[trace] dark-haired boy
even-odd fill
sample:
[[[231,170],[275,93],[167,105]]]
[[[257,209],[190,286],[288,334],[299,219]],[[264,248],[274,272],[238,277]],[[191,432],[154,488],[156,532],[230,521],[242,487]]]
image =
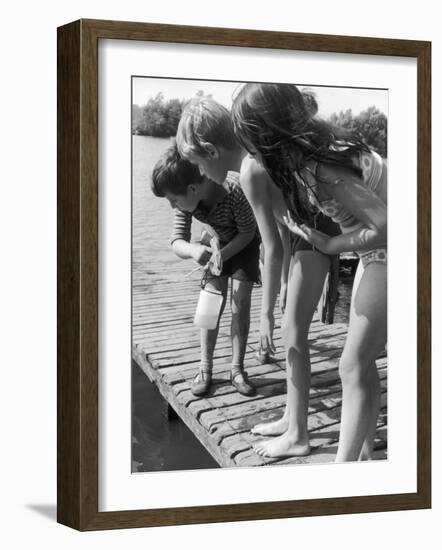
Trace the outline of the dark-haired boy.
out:
[[[220,276],[208,275],[204,288],[222,292],[223,298],[222,312],[226,301],[228,278],[232,280],[231,298],[232,320],[231,327],[232,349],[231,382],[242,395],[253,395],[255,391],[244,370],[244,359],[250,323],[250,306],[253,283],[259,282],[259,245],[260,241],[253,212],[239,185],[239,174],[230,171],[222,184],[216,183],[201,175],[199,169],[180,156],[174,144],[154,167],[152,178],[152,190],[156,196],[167,198],[175,212],[171,242],[174,253],[183,259],[192,258],[201,265],[206,266],[212,255],[212,250],[203,244],[190,242],[192,218],[194,217],[209,228],[209,233],[216,236],[220,243],[223,268]],[[201,360],[199,372],[192,383],[192,392],[196,395],[203,395],[209,390],[212,376],[213,356],[220,321],[214,330],[201,328]]]

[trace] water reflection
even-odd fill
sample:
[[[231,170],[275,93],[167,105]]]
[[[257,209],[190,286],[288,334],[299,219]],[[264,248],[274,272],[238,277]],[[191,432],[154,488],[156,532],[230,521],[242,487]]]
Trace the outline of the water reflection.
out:
[[[152,384],[142,370],[133,361],[132,368],[133,427],[132,432],[132,472],[185,470],[220,467],[216,462],[182,421],[178,419],[169,420],[167,416],[167,409],[165,401],[154,384]]]

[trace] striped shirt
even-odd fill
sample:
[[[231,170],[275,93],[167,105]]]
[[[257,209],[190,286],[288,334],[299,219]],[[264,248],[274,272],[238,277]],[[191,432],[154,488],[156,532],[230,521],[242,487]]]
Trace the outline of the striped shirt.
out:
[[[192,212],[183,212],[177,209],[173,210],[175,212],[171,239],[172,244],[175,240],[182,239],[190,243],[192,217],[209,226],[216,234],[221,244],[224,245],[231,241],[238,233],[247,233],[256,231],[257,226],[252,209],[245,196],[239,184],[239,174],[235,172],[228,172],[226,179],[222,185],[227,192],[224,196],[209,212],[198,205],[196,209]]]

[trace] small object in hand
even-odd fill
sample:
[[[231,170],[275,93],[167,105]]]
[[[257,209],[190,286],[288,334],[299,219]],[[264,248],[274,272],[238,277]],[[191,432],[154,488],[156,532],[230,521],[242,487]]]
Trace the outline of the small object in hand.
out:
[[[215,276],[220,276],[222,271],[223,263],[220,250],[219,241],[217,237],[212,237],[210,244],[213,251],[212,256],[208,264],[210,272]]]
[[[185,273],[184,278],[186,278],[193,274],[194,273],[202,268],[202,266],[198,265],[198,266],[186,274]]]

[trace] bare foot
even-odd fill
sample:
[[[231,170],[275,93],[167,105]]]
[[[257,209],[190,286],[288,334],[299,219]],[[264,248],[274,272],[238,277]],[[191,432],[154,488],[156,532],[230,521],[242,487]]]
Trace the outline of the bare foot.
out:
[[[284,418],[286,417],[282,417],[276,421],[263,423],[258,424],[251,429],[251,433],[256,435],[271,436],[276,436],[284,434],[287,430],[288,426],[288,421]]]
[[[299,443],[289,435],[286,433],[274,439],[259,442],[253,447],[255,452],[260,456],[272,458],[278,458],[298,456],[304,456],[310,454],[310,447],[309,443]]]

